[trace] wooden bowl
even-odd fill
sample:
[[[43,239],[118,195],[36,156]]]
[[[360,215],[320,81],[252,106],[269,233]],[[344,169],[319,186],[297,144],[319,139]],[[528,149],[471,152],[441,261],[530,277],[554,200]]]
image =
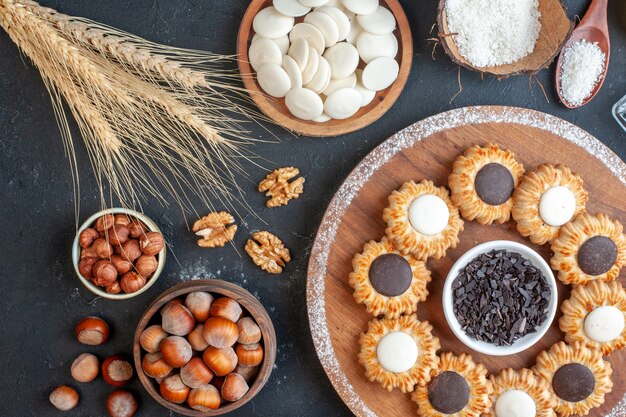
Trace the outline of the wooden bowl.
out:
[[[223,415],[239,408],[252,399],[263,387],[267,381],[272,371],[276,356],[276,334],[271,320],[267,312],[260,302],[248,291],[234,284],[219,280],[196,280],[177,285],[158,296],[149,306],[140,319],[136,329],[133,345],[133,353],[135,369],[143,386],[154,399],[163,406],[177,413],[188,416],[198,417]],[[153,319],[163,305],[173,299],[197,291],[203,291],[218,295],[230,297],[239,303],[246,312],[256,321],[262,332],[262,341],[264,352],[264,357],[259,369],[259,373],[246,394],[239,400],[235,402],[227,402],[216,410],[203,412],[194,410],[182,404],[177,404],[167,401],[160,395],[157,382],[144,373],[141,364],[143,357],[145,353],[141,347],[139,340],[141,334],[145,328],[160,321]]]
[[[396,58],[400,66],[398,77],[392,85],[386,89],[377,92],[375,97],[370,104],[362,108],[353,116],[344,120],[336,120],[332,119],[324,123],[301,120],[292,115],[287,108],[284,99],[276,99],[266,95],[260,87],[256,79],[255,72],[249,63],[248,52],[253,35],[252,24],[254,18],[260,10],[272,5],[272,0],[252,0],[242,20],[239,31],[237,45],[238,65],[245,86],[249,91],[254,102],[265,115],[281,126],[301,135],[317,137],[332,137],[354,132],[367,126],[379,119],[389,110],[401,93],[408,79],[412,63],[413,47],[411,31],[408,20],[398,0],[380,0],[380,5],[388,8],[393,14],[397,22],[397,27],[394,33],[398,40],[398,51]],[[358,68],[365,67],[362,60]],[[300,22],[304,18],[297,18],[296,23]]]
[[[535,73],[549,66],[557,56],[573,30],[574,24],[569,20],[564,6],[561,0],[539,0],[539,5],[541,28],[539,36],[533,52],[517,62],[498,66],[484,67],[476,67],[462,57],[454,41],[454,37],[449,33],[445,9],[445,0],[439,0],[437,22],[439,30],[439,38],[444,50],[453,62],[470,70],[493,75],[502,78],[523,73]]]

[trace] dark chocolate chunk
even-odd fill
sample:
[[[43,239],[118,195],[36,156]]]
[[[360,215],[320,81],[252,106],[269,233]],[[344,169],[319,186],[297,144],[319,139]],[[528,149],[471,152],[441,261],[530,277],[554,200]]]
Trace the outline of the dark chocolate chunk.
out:
[[[370,266],[369,273],[369,278],[372,285],[377,292],[383,295],[390,297],[398,296],[404,294],[410,286],[413,277],[411,268],[407,260],[401,256],[396,254],[385,254],[376,258]]]
[[[617,247],[613,240],[604,236],[594,236],[584,242],[579,249],[577,258],[579,266],[586,274],[594,276],[603,274],[610,270],[616,262],[618,254]]]
[[[453,309],[459,323],[466,334],[473,338],[498,345],[510,345],[523,336],[534,331],[546,320],[551,293],[543,273],[533,266],[531,262],[518,253],[499,250],[477,256],[460,272],[453,282]]]
[[[446,371],[434,377],[430,382],[428,386],[428,397],[429,401],[435,410],[445,414],[453,414],[463,409],[468,404],[470,391],[467,383],[463,377],[456,372]]]
[[[476,175],[474,184],[476,192],[481,200],[490,205],[500,205],[506,202],[511,196],[514,189],[514,180],[510,170],[498,163],[489,163],[481,168]]]
[[[557,396],[568,402],[578,402],[584,400],[592,394],[595,388],[595,379],[591,370],[585,366],[578,363],[571,363],[563,366],[557,370],[552,379],[552,386]]]

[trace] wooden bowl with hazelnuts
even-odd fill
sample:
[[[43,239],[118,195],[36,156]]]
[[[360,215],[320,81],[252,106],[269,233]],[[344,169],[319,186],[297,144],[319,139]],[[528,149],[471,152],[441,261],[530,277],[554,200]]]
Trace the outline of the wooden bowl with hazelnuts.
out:
[[[154,284],[164,268],[166,257],[166,245],[162,234],[156,223],[142,213],[123,208],[111,208],[96,213],[87,219],[78,230],[72,248],[72,259],[75,270],[82,283],[92,292],[99,296],[110,299],[119,300],[132,298],[144,292]]]
[[[219,280],[195,280],[178,285],[160,295],[148,308],[141,318],[135,333],[133,351],[135,369],[143,386],[158,403],[179,414],[198,417],[223,415],[240,407],[249,401],[262,389],[272,372],[276,355],[276,337],[274,327],[266,310],[254,296],[244,289],[234,284]]]

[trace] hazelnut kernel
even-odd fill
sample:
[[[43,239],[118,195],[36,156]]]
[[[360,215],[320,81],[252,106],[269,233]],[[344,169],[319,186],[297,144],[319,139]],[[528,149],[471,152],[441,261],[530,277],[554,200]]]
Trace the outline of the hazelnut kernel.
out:
[[[144,235],[148,230],[147,228],[142,222],[138,221],[133,221],[128,225],[129,229],[129,234],[131,238],[136,239],[137,239]]]
[[[164,240],[162,235],[158,232],[148,232],[140,238],[140,246],[143,253],[147,255],[156,255],[163,249],[164,245]]]
[[[138,259],[142,254],[140,246],[139,241],[133,239],[124,243],[121,247],[121,255],[132,262]]]
[[[108,232],[108,240],[111,245],[121,245],[129,240],[129,231],[127,227],[122,225],[114,225]]]
[[[96,220],[95,227],[95,229],[99,232],[103,232],[107,230],[113,226],[114,222],[114,216],[111,214],[105,214]]]
[[[90,258],[85,258],[79,261],[78,268],[80,275],[87,279],[92,279],[93,277],[92,270],[94,265],[97,261],[97,258],[93,258],[89,257]]]
[[[135,267],[139,274],[146,278],[150,277],[156,270],[158,267],[158,262],[155,256],[142,255],[136,260]]]
[[[99,372],[99,362],[98,358],[94,355],[89,353],[83,353],[76,358],[73,362],[71,366],[71,375],[76,381],[85,383],[94,380],[97,376]]]
[[[127,272],[131,271],[133,268],[133,263],[127,259],[120,255],[113,255],[111,258],[111,263],[114,265],[118,272],[118,274],[124,274]]]
[[[96,285],[104,287],[108,286],[112,284],[116,281],[118,276],[118,272],[114,265],[110,262],[106,260],[98,260],[93,266],[92,270],[93,280]]]
[[[93,243],[99,236],[99,235],[98,231],[92,228],[87,228],[80,233],[79,238],[79,245],[84,249],[90,247]]]
[[[120,285],[122,289],[125,293],[133,293],[138,291],[146,285],[146,280],[144,277],[133,271],[131,271],[126,273],[121,277],[120,281]]]
[[[117,280],[110,285],[106,287],[106,292],[110,294],[119,294],[122,290],[118,280]]]
[[[92,246],[94,250],[97,257],[101,259],[105,259],[110,258],[113,254],[113,248],[106,239],[102,238],[97,238],[94,242]]]
[[[129,216],[125,214],[116,214],[114,217],[114,225],[119,225],[128,226],[131,222],[131,220]]]

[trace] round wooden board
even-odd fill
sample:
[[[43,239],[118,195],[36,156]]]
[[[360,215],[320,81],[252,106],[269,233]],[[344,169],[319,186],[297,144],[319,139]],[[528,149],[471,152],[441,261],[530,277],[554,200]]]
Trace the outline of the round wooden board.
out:
[[[446,185],[453,160],[470,145],[494,142],[513,151],[529,171],[544,162],[567,164],[584,179],[590,198],[587,208],[591,212],[603,212],[626,223],[626,164],[595,138],[576,126],[555,117],[530,110],[506,107],[470,107],[451,111],[428,118],[409,127],[390,138],[369,154],[354,170],[337,192],[324,217],[311,253],[307,285],[307,301],[312,335],[319,358],[334,387],[347,405],[358,416],[381,416],[416,415],[416,404],[397,390],[388,393],[375,383],[366,380],[362,366],[357,361],[359,334],[367,329],[367,323],[372,317],[354,301],[348,281],[353,255],[362,250],[363,244],[370,240],[379,240],[384,234],[385,225],[381,217],[389,194],[407,180],[432,179],[437,185]],[[532,366],[538,353],[564,337],[558,328],[559,311],[548,333],[537,345],[518,355],[503,357],[490,357],[470,350],[458,341],[446,323],[441,306],[441,290],[449,268],[468,249],[481,242],[499,239],[511,239],[532,247],[548,260],[551,254],[549,248],[534,245],[517,234],[513,221],[501,225],[481,226],[475,222],[465,222],[465,230],[460,234],[461,243],[442,260],[427,262],[433,278],[428,288],[430,292],[428,300],[418,306],[417,316],[433,323],[435,335],[439,337],[444,351],[467,352],[493,372],[506,367],[520,368]],[[612,353],[609,358],[614,370],[614,387],[603,406],[592,411],[591,416],[626,416],[626,351]],[[569,296],[569,289],[559,284],[560,302]]]
[[[411,69],[413,54],[413,46],[410,25],[399,0],[380,0],[380,4],[390,10],[396,18],[397,27],[394,33],[398,41],[398,51],[396,58],[400,67],[398,77],[392,85],[384,90],[378,91],[371,103],[361,109],[353,116],[344,120],[333,120],[323,123],[301,120],[292,115],[285,105],[285,100],[272,98],[264,94],[256,79],[255,73],[249,62],[248,51],[254,34],[252,27],[253,19],[261,9],[272,5],[272,0],[252,0],[243,17],[238,34],[237,47],[238,65],[245,87],[249,91],[254,102],[264,114],[283,127],[302,135],[317,137],[328,137],[337,136],[353,132],[366,127],[380,118],[390,109],[401,93],[407,81]],[[360,61],[359,68],[364,68],[364,62]],[[303,18],[296,18],[296,23],[302,22]]]

